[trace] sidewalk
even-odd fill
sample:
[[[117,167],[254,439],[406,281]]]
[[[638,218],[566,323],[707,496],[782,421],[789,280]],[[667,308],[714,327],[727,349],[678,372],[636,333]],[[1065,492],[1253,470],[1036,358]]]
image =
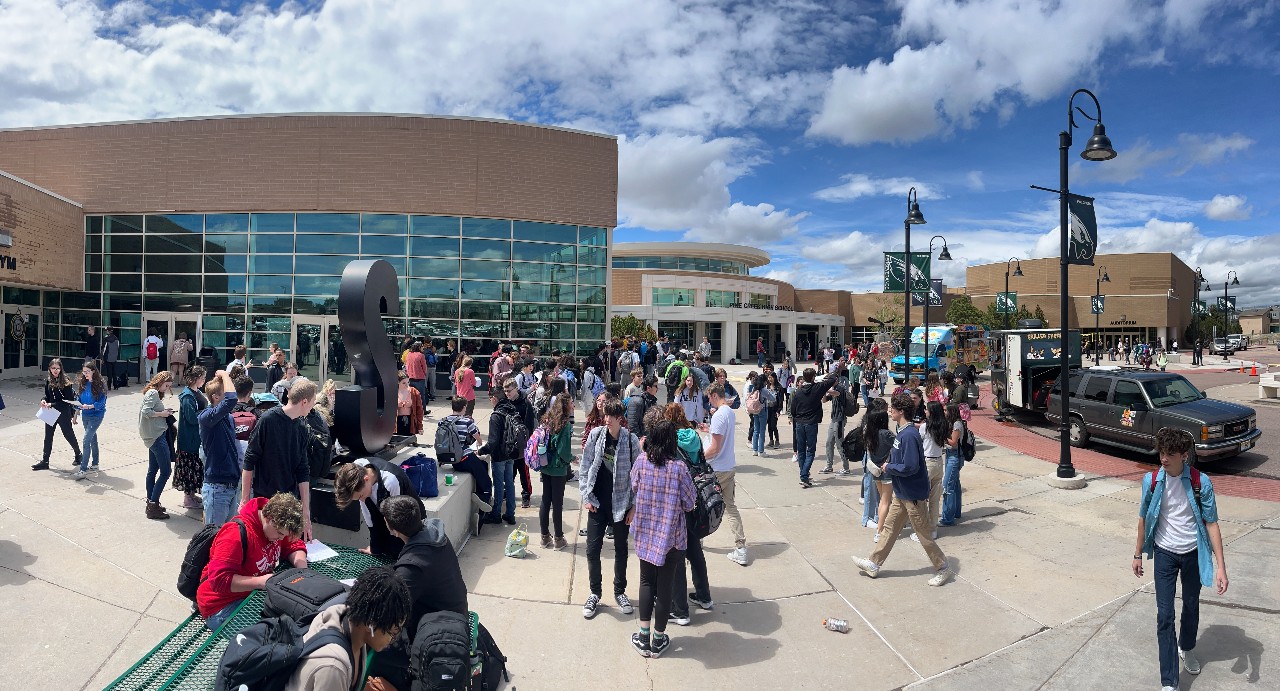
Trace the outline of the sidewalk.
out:
[[[1154,633],[1154,598],[1149,579],[1136,580],[1128,570],[1140,489],[1132,478],[1098,478],[1080,491],[1053,490],[1041,481],[1053,464],[981,440],[977,458],[962,471],[965,507],[961,525],[942,529],[939,543],[959,575],[942,589],[924,585],[931,567],[915,542],[900,541],[877,580],[858,574],[848,556],[871,551],[871,531],[858,527],[860,478],[815,474],[816,488],[801,489],[788,450],[771,450],[765,459],[749,455],[745,413],[738,411],[738,497],[750,546],[751,565],[743,568],[724,558],[733,541],[724,527],[705,542],[715,611],[695,611],[691,627],[669,626],[674,646],[662,659],[646,661],[628,649],[635,619],[619,614],[608,594],[596,619],[583,621],[580,608],[588,592],[576,484],[565,495],[568,549],[560,553],[534,547],[523,561],[501,556],[507,530],[488,526],[460,555],[472,605],[510,658],[513,686],[522,690],[565,688],[665,689],[686,687],[844,689],[1106,689],[1159,688]],[[70,451],[56,439],[52,472],[30,472],[44,433],[32,416],[40,391],[5,382],[0,388],[9,407],[0,414],[0,459],[11,471],[0,489],[0,607],[9,614],[0,626],[0,674],[28,689],[101,689],[165,636],[190,610],[173,586],[187,538],[200,527],[195,515],[158,522],[143,519],[142,488],[146,454],[135,432],[139,387],[111,397],[102,435],[104,473],[97,479],[77,483],[69,478]],[[1208,690],[1280,687],[1280,675],[1262,661],[1265,650],[1280,647],[1280,588],[1271,568],[1280,549],[1280,504],[1224,495],[1218,498],[1232,589],[1222,598],[1202,592],[1200,677],[1183,676],[1183,688]],[[819,623],[827,616],[850,620],[849,634],[829,633]],[[366,537],[329,530],[320,537],[359,545]],[[638,560],[631,556],[627,594],[638,596]],[[536,533],[536,508],[516,513]],[[747,368],[733,367],[730,377],[738,387]],[[168,489],[164,503],[174,508],[181,499]],[[612,549],[606,544],[603,560],[607,580]]]

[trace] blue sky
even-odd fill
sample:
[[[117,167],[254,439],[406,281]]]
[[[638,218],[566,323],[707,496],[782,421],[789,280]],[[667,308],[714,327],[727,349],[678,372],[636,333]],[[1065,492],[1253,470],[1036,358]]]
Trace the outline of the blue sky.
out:
[[[355,0],[240,2],[228,0],[5,0],[0,3],[0,127],[231,113],[322,111],[416,112],[510,118],[620,135],[619,241],[687,239],[743,243],[766,248],[775,260],[759,272],[803,286],[877,290],[881,251],[901,248],[906,189],[916,185],[928,224],[912,235],[917,250],[934,234],[946,236],[956,262],[934,264],[950,285],[962,285],[966,264],[1056,255],[1056,198],[1027,185],[1057,185],[1057,134],[1066,124],[1066,101],[1076,87],[1096,92],[1118,159],[1088,163],[1077,156],[1090,130],[1076,130],[1071,191],[1097,197],[1103,251],[1173,251],[1217,285],[1236,269],[1242,305],[1280,304],[1280,229],[1275,227],[1280,91],[1280,1],[972,0],[701,2],[584,0],[578,3]]]

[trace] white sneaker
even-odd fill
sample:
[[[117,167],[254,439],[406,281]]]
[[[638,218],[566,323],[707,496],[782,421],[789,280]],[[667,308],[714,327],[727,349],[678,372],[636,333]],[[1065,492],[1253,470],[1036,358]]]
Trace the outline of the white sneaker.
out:
[[[747,551],[745,547],[739,547],[730,552],[726,555],[728,559],[740,565],[745,566],[748,564]]]
[[[632,614],[634,611],[633,605],[625,593],[620,593],[615,595],[615,600],[621,612],[628,615]]]
[[[945,584],[952,578],[953,574],[949,568],[945,567],[939,571],[928,581],[928,585],[933,586],[940,586]]]
[[[860,496],[858,499],[858,503],[861,504],[865,504],[865,498]]]
[[[874,530],[878,530],[878,523],[874,520],[872,520],[867,523],[865,527]]]
[[[691,622],[691,618],[688,616],[680,616],[672,615],[670,618],[671,623],[680,626],[688,626]]]
[[[875,578],[878,574],[880,567],[868,558],[856,557],[851,557],[858,569],[871,578]]]
[[[600,601],[600,597],[591,593],[583,607],[583,618],[590,619],[596,615]]]
[[[880,540],[881,535],[880,531],[876,530],[878,531],[874,534],[873,541],[873,543],[878,543]]]
[[[78,480],[76,481],[82,480],[88,477],[88,472],[82,470],[78,470],[72,475],[73,479]]]
[[[1162,686],[1162,691],[1177,691],[1179,690],[1175,687],[1171,686]]]
[[[918,534],[913,532],[911,539],[919,544],[920,539]],[[932,532],[932,539],[936,540],[938,537],[938,533],[936,529]]]
[[[1191,651],[1186,651],[1179,649],[1179,656],[1182,660],[1184,669],[1190,674],[1197,675],[1201,673],[1201,664]]]

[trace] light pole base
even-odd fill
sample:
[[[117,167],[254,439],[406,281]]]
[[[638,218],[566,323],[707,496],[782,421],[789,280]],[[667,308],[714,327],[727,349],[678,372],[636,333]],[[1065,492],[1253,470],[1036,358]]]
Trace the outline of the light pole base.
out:
[[[1055,472],[1041,478],[1050,486],[1060,489],[1076,490],[1086,488],[1087,482],[1082,476],[1078,475],[1068,478],[1059,477]]]

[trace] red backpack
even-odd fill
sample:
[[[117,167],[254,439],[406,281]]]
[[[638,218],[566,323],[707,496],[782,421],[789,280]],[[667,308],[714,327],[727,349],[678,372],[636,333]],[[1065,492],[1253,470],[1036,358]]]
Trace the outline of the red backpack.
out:
[[[237,440],[244,441],[248,441],[259,417],[255,411],[249,408],[236,407],[231,414]]]
[[[158,359],[158,345],[153,341],[146,343],[146,359],[152,359],[150,360]]]

